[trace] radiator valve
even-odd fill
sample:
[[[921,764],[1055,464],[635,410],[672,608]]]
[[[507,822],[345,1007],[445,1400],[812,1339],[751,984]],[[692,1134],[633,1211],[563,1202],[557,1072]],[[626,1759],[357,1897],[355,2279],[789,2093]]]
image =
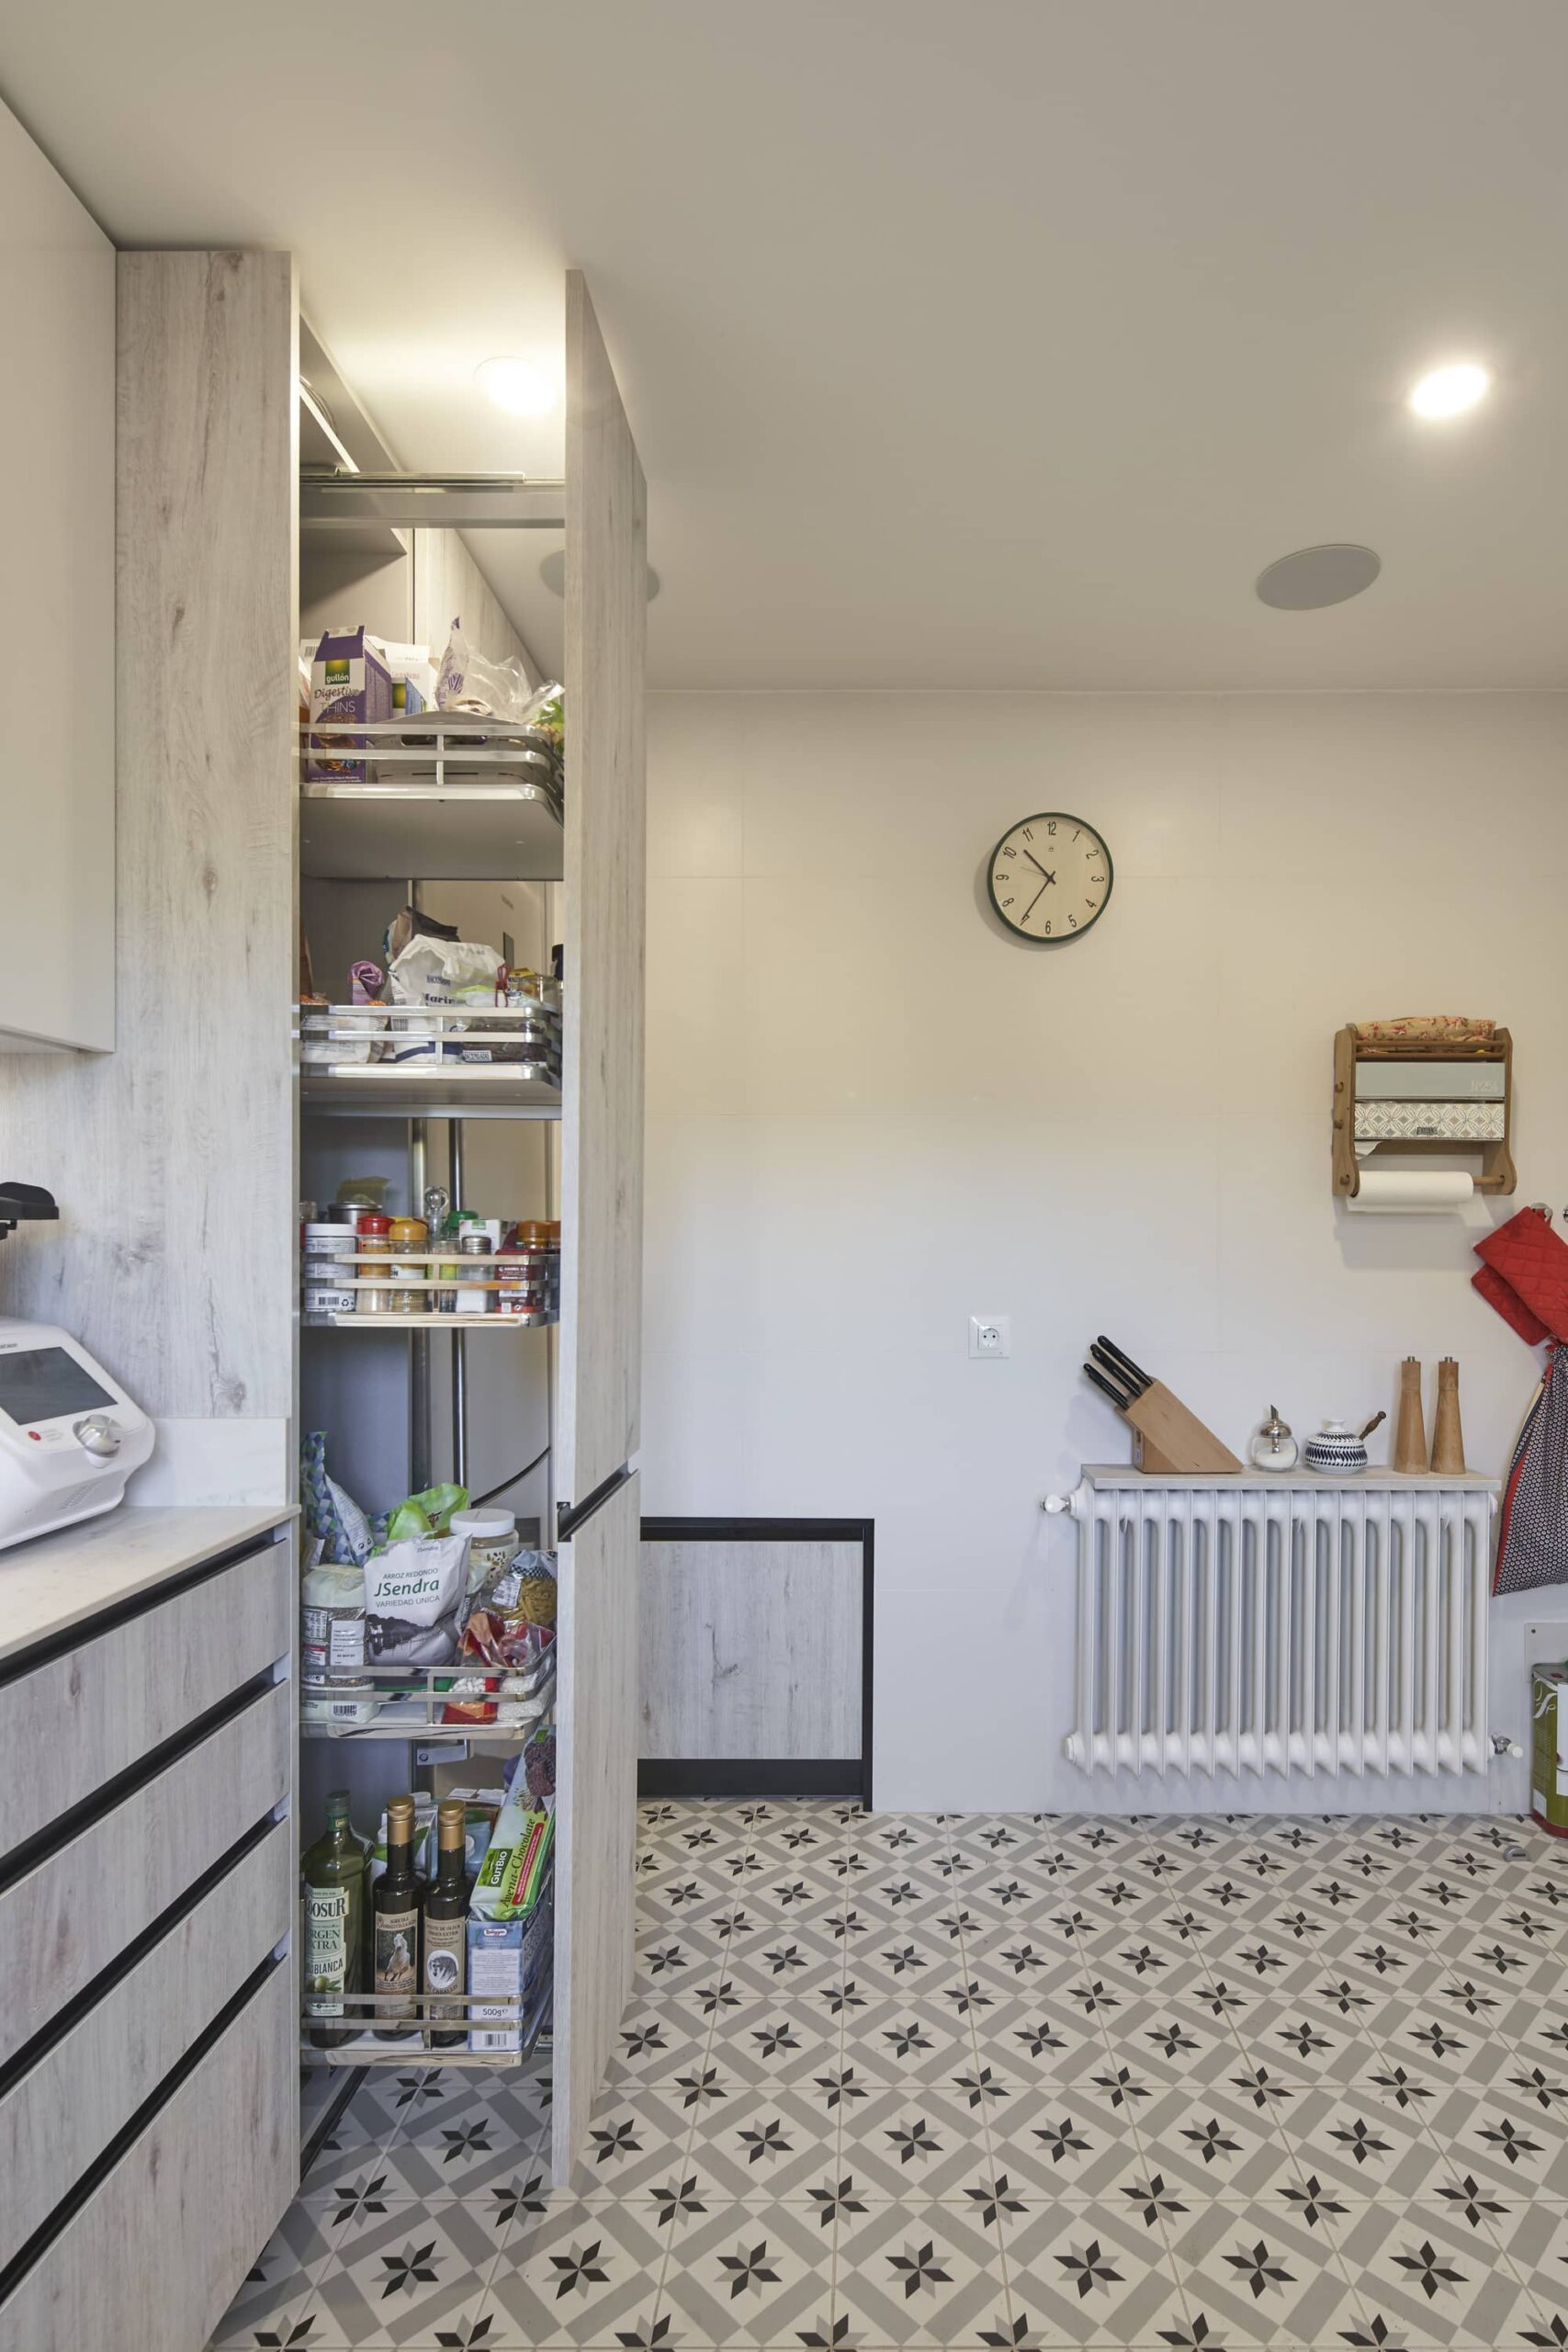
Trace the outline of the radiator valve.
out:
[[[1495,1757],[1515,1758],[1523,1758],[1524,1750],[1519,1741],[1506,1735],[1493,1734],[1492,1745]]]

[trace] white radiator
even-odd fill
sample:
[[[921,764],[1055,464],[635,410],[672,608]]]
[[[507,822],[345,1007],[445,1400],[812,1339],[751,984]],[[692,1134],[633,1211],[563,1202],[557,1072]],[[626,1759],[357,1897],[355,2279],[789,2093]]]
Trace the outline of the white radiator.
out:
[[[1046,1506],[1073,1511],[1078,1537],[1075,1727],[1065,1742],[1066,1757],[1087,1771],[1388,1775],[1488,1769],[1487,1638],[1493,1484],[1406,1479],[1384,1483],[1224,1479],[1163,1482],[1127,1471],[1089,1470],[1075,1495]]]

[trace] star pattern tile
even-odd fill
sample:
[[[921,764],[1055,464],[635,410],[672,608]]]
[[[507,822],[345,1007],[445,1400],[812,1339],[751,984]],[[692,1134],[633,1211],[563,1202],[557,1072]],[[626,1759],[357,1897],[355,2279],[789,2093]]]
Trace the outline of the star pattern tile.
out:
[[[213,2338],[214,2352],[705,2352],[723,2345],[757,2352],[1247,2352],[1254,2346],[1404,2352],[1484,2346],[1568,2352],[1568,2015],[1559,1959],[1568,1918],[1568,1853],[1525,1825],[1450,1817],[920,1816],[773,1801],[639,1807],[637,1982],[572,2179],[554,2189],[547,2175],[548,2064],[518,2076],[386,2068],[357,2093]]]

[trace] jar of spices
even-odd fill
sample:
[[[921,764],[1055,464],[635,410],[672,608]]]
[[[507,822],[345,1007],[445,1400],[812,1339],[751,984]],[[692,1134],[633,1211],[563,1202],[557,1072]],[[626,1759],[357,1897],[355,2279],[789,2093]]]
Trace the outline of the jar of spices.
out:
[[[487,1231],[468,1228],[461,1231],[458,1239],[459,1259],[455,1307],[457,1314],[483,1314],[492,1312],[495,1294],[488,1287],[491,1278],[491,1238]]]
[[[428,1230],[423,1218],[410,1216],[390,1219],[389,1238],[392,1261],[389,1268],[389,1276],[422,1285],[429,1271],[421,1254],[427,1246]],[[387,1294],[387,1312],[412,1315],[425,1311],[426,1292],[421,1287],[391,1291]]]
[[[383,1214],[372,1212],[359,1216],[355,1230],[356,1255],[361,1261],[354,1266],[356,1281],[379,1283],[390,1271],[389,1261],[391,1254],[390,1219]],[[356,1292],[357,1312],[363,1315],[385,1315],[388,1311],[388,1291],[378,1288],[361,1288]]]
[[[494,1571],[507,1566],[521,1548],[513,1514],[491,1507],[454,1511],[449,1521],[452,1535],[467,1535],[469,1544],[468,1589],[474,1594]]]
[[[306,1222],[302,1235],[302,1305],[305,1315],[311,1317],[355,1311],[356,1293],[346,1287],[355,1272],[352,1259],[355,1244],[352,1230],[340,1214]]]

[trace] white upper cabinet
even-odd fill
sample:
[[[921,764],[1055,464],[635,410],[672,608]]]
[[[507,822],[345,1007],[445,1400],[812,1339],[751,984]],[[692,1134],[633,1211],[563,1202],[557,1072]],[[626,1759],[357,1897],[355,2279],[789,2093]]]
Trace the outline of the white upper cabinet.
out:
[[[4,810],[7,865],[0,978],[0,1051],[72,1047],[106,1050],[114,1046],[115,560],[115,254],[111,244],[14,117],[0,106],[0,314],[6,322],[6,361],[0,372],[0,437],[7,484],[6,524],[0,534],[0,643],[5,649],[5,684],[0,695],[0,809]]]

